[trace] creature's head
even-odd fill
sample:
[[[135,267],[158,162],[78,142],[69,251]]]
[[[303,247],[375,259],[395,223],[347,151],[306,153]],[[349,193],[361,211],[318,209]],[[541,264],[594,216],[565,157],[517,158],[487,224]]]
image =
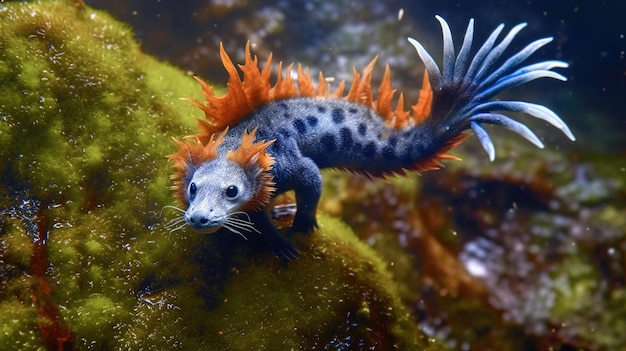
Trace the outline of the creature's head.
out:
[[[274,191],[272,176],[269,172],[274,162],[273,158],[264,151],[274,141],[254,143],[255,130],[251,133],[244,133],[241,144],[238,148],[229,151],[220,157],[217,150],[228,131],[212,135],[206,144],[201,143],[189,144],[176,141],[179,147],[178,152],[167,157],[175,161],[175,167],[179,170],[171,177],[176,180],[173,189],[181,202],[187,205],[184,217],[188,225],[197,232],[208,234],[225,227],[237,232],[237,222],[233,217],[241,213],[259,209],[267,205]]]

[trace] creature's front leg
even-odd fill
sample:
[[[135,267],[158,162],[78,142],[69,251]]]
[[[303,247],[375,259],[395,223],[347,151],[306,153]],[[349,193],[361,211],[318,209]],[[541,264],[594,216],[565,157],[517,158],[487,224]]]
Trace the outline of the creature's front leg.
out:
[[[293,189],[296,197],[296,213],[291,227],[288,233],[302,233],[307,234],[317,227],[316,214],[317,205],[321,196],[322,180],[321,174],[316,164],[310,159],[306,157],[299,157],[297,158],[291,158],[286,164],[290,165],[288,172],[284,167],[280,177],[275,178],[278,184],[282,186],[281,190]],[[264,235],[268,235],[274,252],[276,256],[289,260],[296,259],[299,253],[287,240],[285,240],[274,226],[271,220],[264,211],[250,213],[251,220],[255,223],[255,227]]]
[[[278,140],[271,146],[273,149],[269,151],[274,155],[276,162],[272,171],[276,185],[278,194],[292,189],[295,193],[297,207],[295,216],[291,227],[288,233],[302,233],[307,234],[317,227],[316,214],[317,206],[321,195],[322,183],[322,178],[318,165],[310,158],[305,156],[300,152],[299,147],[294,139],[288,138]]]
[[[317,227],[316,214],[317,206],[321,196],[322,180],[320,171],[316,164],[308,157],[301,157],[295,165],[292,175],[293,179],[291,181],[293,185],[293,189],[295,193],[297,210],[289,233],[302,233],[307,234]]]

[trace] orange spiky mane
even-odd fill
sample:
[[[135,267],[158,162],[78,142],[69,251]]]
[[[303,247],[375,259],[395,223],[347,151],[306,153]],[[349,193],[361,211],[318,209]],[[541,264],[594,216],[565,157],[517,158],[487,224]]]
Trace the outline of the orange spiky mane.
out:
[[[240,211],[250,211],[260,209],[269,202],[275,190],[273,179],[270,171],[275,161],[273,157],[266,152],[267,147],[272,144],[274,140],[266,142],[263,140],[255,143],[256,127],[251,133],[244,132],[241,145],[236,149],[227,151],[226,158],[239,165],[244,171],[254,173],[259,184],[258,190]],[[172,188],[176,197],[182,204],[186,203],[185,189],[186,185],[185,179],[194,169],[203,163],[215,160],[218,156],[218,148],[224,140],[228,130],[228,126],[221,132],[212,134],[206,143],[202,143],[197,137],[195,143],[185,143],[173,138],[178,147],[177,152],[166,156],[174,162],[174,167],[178,170],[171,177],[174,181]]]
[[[229,76],[226,95],[216,97],[212,87],[198,77],[194,77],[202,85],[202,92],[206,104],[192,98],[185,99],[204,111],[206,120],[199,120],[198,126],[201,133],[197,137],[203,144],[215,133],[236,124],[247,117],[259,107],[271,102],[296,97],[329,97],[340,98],[367,106],[376,112],[390,127],[401,128],[411,124],[420,123],[428,117],[432,101],[432,92],[428,78],[425,73],[418,101],[412,107],[410,112],[404,110],[404,98],[401,92],[394,108],[393,106],[396,89],[392,89],[390,68],[387,66],[375,101],[371,84],[371,74],[378,58],[374,58],[361,73],[353,69],[354,79],[349,91],[344,95],[345,81],[340,82],[337,88],[332,92],[323,74],[319,73],[317,87],[308,68],[297,65],[297,77],[295,81],[291,74],[293,65],[289,65],[283,77],[282,61],[278,65],[278,74],[275,84],[270,83],[272,54],[270,54],[264,67],[260,69],[257,57],[250,54],[250,41],[245,46],[245,63],[238,66],[243,74],[243,79],[239,76],[239,71],[220,43],[220,57]]]
[[[174,162],[174,166],[177,170],[170,178],[174,180],[172,188],[176,197],[182,204],[186,204],[185,187],[185,178],[194,169],[203,163],[216,159],[218,155],[217,150],[219,146],[223,141],[228,130],[227,127],[223,132],[213,134],[206,143],[200,143],[196,137],[197,143],[185,143],[173,138],[178,147],[177,152],[166,156]]]

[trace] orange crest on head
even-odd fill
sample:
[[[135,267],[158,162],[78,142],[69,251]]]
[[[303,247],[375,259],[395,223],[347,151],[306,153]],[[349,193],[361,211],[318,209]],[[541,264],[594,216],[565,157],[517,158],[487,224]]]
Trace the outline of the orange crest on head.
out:
[[[185,143],[173,138],[178,147],[177,152],[169,155],[166,157],[174,161],[174,167],[178,170],[171,177],[174,181],[172,188],[176,196],[181,203],[186,203],[185,190],[186,183],[185,178],[197,167],[203,163],[216,159],[218,156],[217,149],[223,141],[228,130],[228,127],[224,131],[212,135],[206,144],[201,143],[196,137],[196,143]]]
[[[246,130],[242,136],[241,144],[238,148],[229,151],[226,155],[227,159],[241,166],[245,172],[252,172],[258,183],[256,191],[252,198],[241,210],[248,211],[259,210],[268,204],[275,190],[274,185],[273,177],[270,171],[275,161],[273,157],[266,152],[267,147],[272,144],[275,140],[254,142],[257,129],[256,127],[250,134]]]

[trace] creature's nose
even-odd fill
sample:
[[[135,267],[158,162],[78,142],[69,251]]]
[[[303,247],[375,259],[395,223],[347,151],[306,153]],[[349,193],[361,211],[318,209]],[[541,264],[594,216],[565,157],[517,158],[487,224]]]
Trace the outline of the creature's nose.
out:
[[[219,228],[219,224],[215,220],[211,220],[208,215],[208,214],[203,211],[194,211],[190,213],[185,213],[185,219],[188,225],[193,229],[197,231],[203,232]]]
[[[200,223],[202,225],[206,225],[209,221],[207,217],[199,215],[200,216],[190,216],[189,218],[189,222],[192,224]]]

